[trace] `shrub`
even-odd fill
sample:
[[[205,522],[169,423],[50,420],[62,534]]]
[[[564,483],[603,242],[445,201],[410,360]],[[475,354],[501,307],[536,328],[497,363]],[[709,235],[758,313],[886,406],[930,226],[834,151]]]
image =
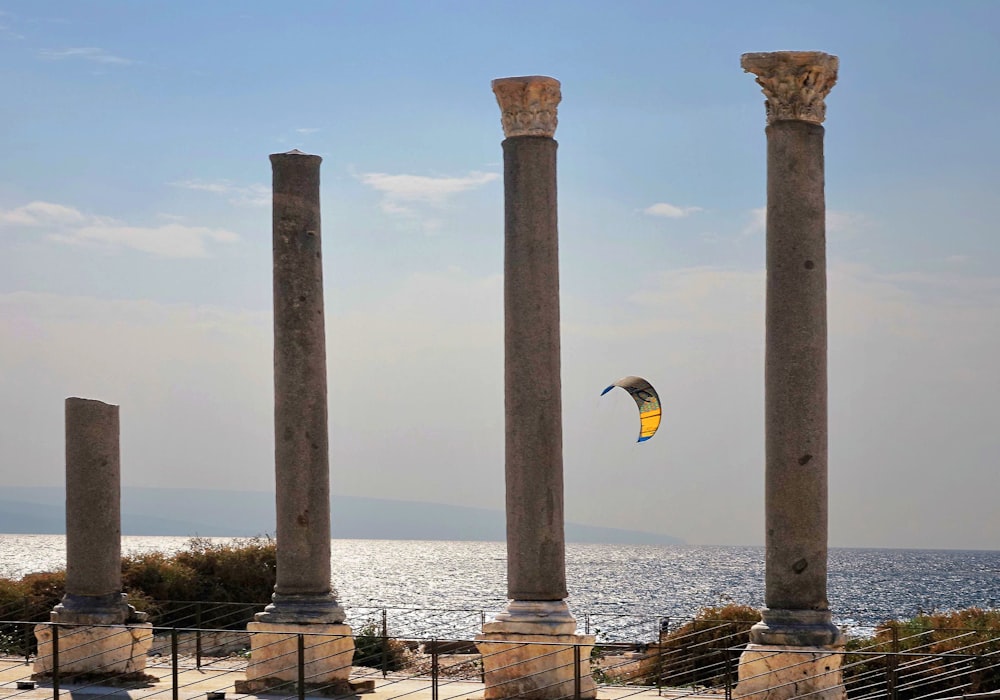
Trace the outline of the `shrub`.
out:
[[[844,669],[844,679],[850,696],[859,697],[868,693],[873,684],[894,683],[899,700],[938,694],[981,693],[1000,690],[1000,609],[986,610],[974,607],[958,611],[920,614],[906,620],[885,622],[876,629],[874,637],[848,640]],[[882,656],[852,653],[859,651],[883,653],[912,652],[914,656]],[[915,654],[957,654],[963,657],[939,658],[920,656]]]
[[[729,604],[702,608],[693,619],[662,638],[657,651],[659,655],[657,662],[660,684],[675,686],[716,685],[724,682],[728,659],[731,663],[730,671],[735,675],[735,665],[739,655],[725,650],[732,647],[742,647],[748,643],[750,627],[761,619],[760,612],[750,606]]]
[[[353,658],[353,665],[378,668],[384,671],[396,671],[405,668],[407,664],[405,645],[397,640],[388,637],[382,636],[380,628],[376,621],[371,619],[355,631],[355,650]]]

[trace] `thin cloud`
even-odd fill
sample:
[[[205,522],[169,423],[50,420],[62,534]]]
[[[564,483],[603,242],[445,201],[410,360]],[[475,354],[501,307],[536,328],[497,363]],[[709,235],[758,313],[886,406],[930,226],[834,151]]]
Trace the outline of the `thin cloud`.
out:
[[[106,65],[128,65],[133,64],[137,61],[113,54],[102,48],[94,47],[77,47],[57,50],[53,49],[43,49],[39,51],[39,56],[46,60],[78,59]]]
[[[0,37],[12,40],[21,40],[25,38],[24,36],[12,30],[9,26],[0,23]]]
[[[0,226],[64,226],[81,224],[88,220],[86,216],[74,208],[43,201],[37,201],[6,211],[0,210]]]
[[[761,207],[750,210],[749,215],[749,221],[741,232],[741,236],[749,236],[762,233],[766,230],[766,207]]]
[[[319,132],[322,129],[318,128],[298,128],[294,130],[300,134],[307,135]]]
[[[85,246],[94,246],[110,250],[130,249],[165,258],[201,258],[209,256],[208,246],[212,243],[232,243],[239,239],[238,235],[227,230],[170,223],[154,227],[132,226],[111,218],[86,214],[72,207],[48,202],[37,201],[9,210],[0,210],[0,228],[31,228],[46,231],[49,239],[60,243]]]
[[[262,184],[238,185],[228,180],[205,181],[193,179],[169,183],[173,186],[191,190],[207,192],[227,197],[229,202],[237,206],[260,207],[270,206],[272,199],[271,189]]]
[[[703,211],[702,208],[694,206],[679,206],[664,202],[658,202],[642,210],[646,215],[667,218],[683,218],[695,213]]]
[[[474,171],[463,177],[434,177],[404,174],[364,173],[356,176],[362,183],[383,194],[381,206],[386,213],[398,215],[416,215],[414,205],[440,208],[445,206],[449,198],[460,193],[481,187],[500,178],[499,174]]]
[[[104,223],[84,227],[67,234],[54,234],[51,239],[71,244],[94,245],[111,248],[127,248],[166,258],[201,258],[210,257],[205,243],[212,242],[227,243],[235,242],[238,238],[237,234],[221,229],[215,229],[204,227],[192,227],[175,224],[169,224],[156,227],[140,227],[109,223]]]

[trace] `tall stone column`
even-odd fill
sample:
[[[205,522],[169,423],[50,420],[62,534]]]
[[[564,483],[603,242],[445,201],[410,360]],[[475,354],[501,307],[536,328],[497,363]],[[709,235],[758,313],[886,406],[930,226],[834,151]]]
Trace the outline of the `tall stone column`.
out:
[[[307,677],[311,685],[339,686],[346,692],[354,646],[349,625],[342,624],[346,616],[331,586],[331,536],[325,323],[321,250],[320,177],[321,157],[294,151],[270,155],[273,179],[273,208],[272,213],[274,344],[276,516],[277,571],[272,603],[250,623],[252,657],[241,692],[260,692],[296,678],[297,633],[306,633]]]
[[[66,548],[67,552],[65,594],[50,614],[50,621],[72,626],[60,626],[60,669],[67,672],[116,674],[142,671],[145,666],[145,655],[152,642],[151,626],[144,623],[147,615],[135,612],[122,591],[121,562],[119,407],[94,400],[72,397],[65,400]],[[40,650],[35,663],[36,673],[50,673],[53,627],[39,624],[35,631]]]
[[[504,306],[505,328],[505,460],[508,586],[509,605],[477,636],[484,663],[486,700],[505,697],[556,698],[574,694],[574,675],[579,672],[583,697],[594,697],[596,689],[589,672],[590,646],[581,647],[580,664],[575,667],[573,645],[593,645],[594,637],[575,635],[576,623],[566,603],[561,402],[559,289],[555,127],[557,123],[557,106],[561,98],[560,83],[551,77],[531,76],[493,80],[492,86],[502,112],[505,203]]]
[[[839,655],[828,653],[842,645],[840,632],[832,621],[827,599],[827,345],[824,168],[823,140],[826,96],[837,80],[838,58],[821,52],[744,53],[741,67],[755,75],[767,99],[767,153],[765,417],[765,497],[766,547],[765,604],[761,622],[751,629],[751,643],[741,658],[739,696],[762,695],[769,686],[768,700],[809,694],[822,700],[844,698]]]

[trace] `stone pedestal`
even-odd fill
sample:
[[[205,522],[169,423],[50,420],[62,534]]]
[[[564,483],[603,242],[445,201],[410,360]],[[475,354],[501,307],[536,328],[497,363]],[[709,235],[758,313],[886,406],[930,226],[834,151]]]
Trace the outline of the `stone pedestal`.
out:
[[[564,601],[515,601],[493,620],[484,624],[483,633],[476,637],[477,646],[482,657],[485,686],[485,700],[499,700],[507,698],[530,698],[538,700],[573,697],[578,689],[582,698],[595,698],[596,684],[591,675],[590,655],[595,641],[595,635],[575,635],[576,623]]]
[[[36,676],[50,676],[53,670],[53,632],[58,631],[58,666],[60,674],[115,675],[141,673],[145,668],[146,658],[153,641],[152,624],[142,623],[118,627],[74,626],[41,624],[36,626],[34,631],[38,644],[38,653],[34,661],[33,671]]]
[[[256,694],[269,690],[285,689],[298,681],[299,634],[303,635],[304,676],[307,687],[347,694],[355,692],[348,683],[355,649],[350,626],[342,624],[277,624],[253,622],[248,624],[247,630],[251,635],[251,657],[246,673],[246,681],[237,683],[235,692]]]
[[[830,648],[774,646],[749,644],[741,656],[738,669],[738,684],[733,693],[733,699],[758,700],[781,700],[806,697],[812,700],[842,700],[847,696],[841,674],[842,654],[831,653]]]
[[[580,698],[596,698],[597,686],[591,674],[590,657],[595,640],[594,635],[556,634],[521,634],[505,629],[503,623],[486,623],[484,633],[476,637],[477,646],[482,656],[485,683],[484,700],[500,700],[508,698],[523,698],[535,700],[549,700],[553,698],[574,698],[578,682]]]
[[[767,99],[767,263],[765,379],[765,604],[761,620],[750,632],[751,645],[741,659],[737,695],[782,700],[815,691],[828,700],[845,698],[838,657],[828,653],[842,646],[840,631],[832,623],[827,597],[827,465],[828,443],[827,412],[827,319],[823,126],[826,110],[824,99],[837,79],[838,58],[819,52],[777,52],[743,54],[742,67],[755,75]]]

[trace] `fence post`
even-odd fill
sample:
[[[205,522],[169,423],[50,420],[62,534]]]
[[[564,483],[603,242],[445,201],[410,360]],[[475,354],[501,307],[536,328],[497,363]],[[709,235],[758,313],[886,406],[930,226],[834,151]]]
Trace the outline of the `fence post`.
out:
[[[176,627],[171,628],[171,649],[172,665],[171,673],[172,679],[172,700],[179,700],[179,653],[178,632]]]
[[[435,639],[432,638],[431,643],[431,671],[432,693],[432,700],[439,700],[438,695],[438,677],[439,673],[438,658],[438,646]]]
[[[581,653],[579,644],[574,644],[573,648],[574,654],[574,700],[580,700],[581,696]]]
[[[900,649],[899,634],[898,625],[894,623],[891,625],[892,641],[892,653],[887,659],[886,667],[887,675],[887,687],[889,700],[898,700],[898,665]]]
[[[382,658],[381,662],[383,679],[387,677],[388,663],[388,643],[387,620],[387,608],[382,608],[382,635],[381,654]]]
[[[30,601],[28,597],[23,597],[24,607],[24,611],[22,619],[26,621],[24,636],[24,649],[25,665],[30,665],[30,657],[32,637],[30,619],[31,621],[30,610]]]
[[[305,700],[305,646],[305,642],[304,635],[300,633],[297,636],[297,676],[298,696],[299,700]]]
[[[200,670],[202,659],[202,640],[201,636],[202,616],[202,602],[198,601],[196,604],[196,612],[195,610],[196,620],[195,642],[196,648],[196,668]]]
[[[53,699],[58,700],[60,691],[59,664],[59,629],[58,625],[52,624],[52,679]]]
[[[732,653],[731,649],[727,647],[725,650],[725,700],[732,700]]]

